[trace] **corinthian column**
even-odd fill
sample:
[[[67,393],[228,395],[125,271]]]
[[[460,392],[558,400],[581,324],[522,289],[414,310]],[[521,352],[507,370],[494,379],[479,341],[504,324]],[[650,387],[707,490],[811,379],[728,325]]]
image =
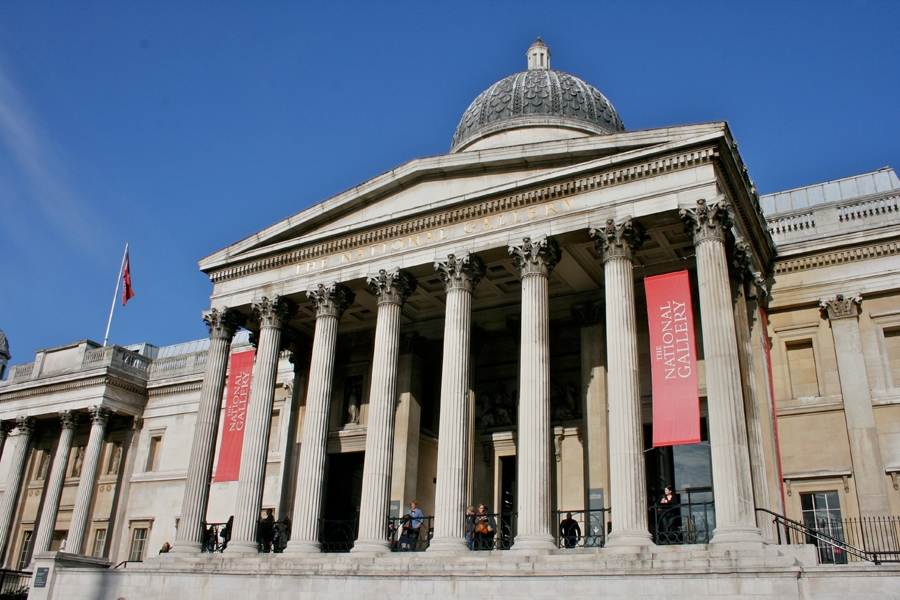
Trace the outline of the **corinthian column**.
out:
[[[397,399],[397,378],[398,370],[400,317],[402,304],[417,286],[416,280],[406,272],[395,269],[391,271],[381,270],[378,275],[367,280],[377,299],[378,305],[374,353],[369,402],[358,539],[354,545],[353,552],[387,552],[389,548],[386,537],[391,473],[395,407]]]
[[[437,465],[437,484],[435,496],[435,523],[434,538],[428,550],[466,552],[468,548],[465,538],[465,512],[468,482],[469,406],[471,310],[472,292],[485,273],[485,266],[480,257],[466,253],[458,258],[451,253],[446,260],[434,263],[446,289],[446,307],[440,406],[440,432]]]
[[[61,410],[59,414],[62,426],[48,481],[45,490],[45,495],[34,546],[34,554],[49,551],[53,536],[68,460],[77,419],[77,413],[69,410]]]
[[[744,542],[763,542],[756,524],[739,360],[725,242],[733,224],[728,203],[724,199],[711,205],[699,199],[696,208],[680,210],[687,232],[693,236],[698,274],[707,394],[713,484],[715,492],[716,526],[711,543]]]
[[[619,223],[609,219],[603,228],[589,231],[604,262],[606,313],[608,408],[610,492],[610,505],[612,512],[612,529],[606,546],[640,547],[653,544],[647,526],[648,512],[642,434],[640,383],[636,328],[633,270],[634,255],[644,241],[644,228],[629,217]]]
[[[851,461],[861,517],[883,517],[891,513],[891,509],[885,482],[885,473],[876,426],[858,321],[862,298],[859,294],[845,296],[840,294],[834,297],[822,299],[820,305],[831,326],[836,354],[846,424],[850,446]]]
[[[549,275],[562,256],[562,252],[554,238],[544,236],[538,239],[524,238],[521,244],[511,245],[508,250],[513,257],[520,274],[522,285],[522,298],[519,391],[518,442],[517,452],[518,504],[517,531],[514,549],[520,551],[556,548],[550,529],[550,424]]]
[[[0,506],[0,561],[5,557],[13,520],[19,498],[21,485],[24,477],[34,431],[34,418],[19,416],[16,422],[18,433],[16,437],[16,445],[11,462],[4,492]]]
[[[333,381],[335,354],[339,320],[345,309],[353,303],[355,296],[349,289],[339,283],[334,283],[328,286],[320,284],[316,290],[306,292],[316,309],[316,322],[308,381],[308,388],[302,430],[291,539],[285,553],[319,552],[318,523],[321,507],[324,470]]]
[[[209,329],[210,343],[203,381],[187,475],[179,525],[172,552],[184,552],[199,553],[202,548],[204,529],[209,493],[209,487],[226,376],[232,339],[236,330],[245,323],[246,318],[235,310],[226,307],[221,310],[212,309],[203,314],[203,319]]]
[[[89,409],[92,421],[92,425],[86,450],[70,527],[67,540],[67,552],[80,555],[90,514],[91,504],[95,487],[95,480],[110,410],[100,406],[94,406]]]
[[[1,459],[9,433],[15,428],[15,423],[10,421],[2,421],[0,424],[0,457]]]
[[[266,460],[268,451],[272,409],[282,335],[282,331],[296,312],[296,305],[286,297],[276,296],[271,300],[264,297],[251,308],[260,327],[257,352],[248,404],[237,494],[233,532],[226,553],[258,553],[257,532],[264,486]]]

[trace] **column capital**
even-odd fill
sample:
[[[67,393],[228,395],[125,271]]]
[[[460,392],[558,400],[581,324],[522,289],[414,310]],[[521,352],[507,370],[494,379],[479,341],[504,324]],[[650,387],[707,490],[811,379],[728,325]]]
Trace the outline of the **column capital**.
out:
[[[378,304],[396,304],[401,306],[417,287],[417,280],[407,272],[396,268],[390,270],[381,269],[377,275],[367,278],[367,282],[376,297]]]
[[[730,250],[729,263],[729,273],[731,278],[736,282],[741,283],[753,277],[752,264],[753,255],[752,248],[748,242],[741,237],[736,236],[733,245]]]
[[[143,418],[138,416],[134,416],[132,421],[131,430],[138,431],[142,430],[144,422]]]
[[[458,257],[450,253],[445,261],[435,261],[434,267],[441,277],[446,291],[461,289],[472,292],[485,273],[486,267],[482,259],[476,255],[466,252]]]
[[[90,406],[89,411],[93,425],[106,426],[109,417],[111,413],[108,408],[100,406]]]
[[[16,423],[13,421],[2,421],[0,424],[0,438],[6,438],[12,430],[16,427]]]
[[[352,304],[355,299],[355,294],[342,284],[337,282],[334,282],[329,285],[319,284],[316,289],[307,291],[307,297],[312,303],[316,310],[316,317],[325,316],[329,316],[340,319],[344,311]]]
[[[580,327],[588,327],[602,323],[605,317],[605,303],[598,301],[588,303],[572,305],[571,310],[572,316]]]
[[[275,296],[271,299],[264,296],[257,302],[253,303],[252,307],[253,313],[261,328],[268,328],[283,329],[296,313],[297,307],[291,300],[283,296]]]
[[[613,219],[607,220],[606,225],[598,229],[590,229],[589,233],[604,261],[623,258],[633,262],[635,253],[642,245],[645,239],[645,229],[641,224],[630,217],[626,218],[617,224]]]
[[[510,245],[507,250],[513,258],[522,278],[531,275],[541,275],[548,277],[562,257],[562,251],[555,239],[547,236],[543,236],[533,239],[529,237],[524,238],[521,244]]]
[[[32,417],[24,416],[19,416],[16,420],[16,427],[20,434],[24,434],[31,435],[34,431],[35,425],[35,421]]]
[[[59,416],[61,423],[63,429],[74,429],[77,424],[78,419],[78,415],[75,411],[69,410],[59,410]]]
[[[237,311],[228,307],[224,307],[220,310],[216,309],[211,309],[203,313],[202,317],[208,328],[211,339],[231,339],[237,329],[246,323],[246,317]]]
[[[838,294],[832,298],[827,298],[821,299],[819,305],[827,319],[831,320],[854,317],[858,317],[860,311],[862,299],[861,294],[857,293],[856,295],[850,296],[845,296],[842,294]]]
[[[750,290],[749,297],[755,300],[762,308],[767,308],[771,293],[770,283],[763,277],[761,273],[753,273],[753,277]]]
[[[707,204],[704,199],[698,200],[695,208],[681,209],[679,213],[684,223],[686,232],[692,236],[695,245],[707,241],[725,241],[727,233],[733,225],[733,221],[730,204],[723,196],[712,204]]]

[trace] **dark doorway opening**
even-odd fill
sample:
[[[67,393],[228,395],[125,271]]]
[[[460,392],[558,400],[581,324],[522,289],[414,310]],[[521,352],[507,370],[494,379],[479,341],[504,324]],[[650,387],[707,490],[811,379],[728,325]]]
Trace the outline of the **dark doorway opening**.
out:
[[[499,531],[495,539],[495,547],[502,549],[510,547],[516,534],[515,527],[515,515],[517,511],[516,491],[517,471],[517,462],[515,456],[505,456],[500,458],[500,506],[494,509],[499,515],[497,526]]]
[[[321,510],[320,539],[324,551],[349,551],[357,536],[362,487],[364,456],[364,452],[328,454],[325,485],[325,503]]]

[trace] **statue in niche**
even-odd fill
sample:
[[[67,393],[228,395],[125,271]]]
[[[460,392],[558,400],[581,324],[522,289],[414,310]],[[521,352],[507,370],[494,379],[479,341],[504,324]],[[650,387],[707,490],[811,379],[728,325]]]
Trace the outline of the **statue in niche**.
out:
[[[115,443],[108,467],[107,472],[108,475],[113,475],[117,474],[120,466],[123,449],[122,443]]]
[[[479,400],[476,421],[476,428],[492,428],[516,425],[516,395],[515,391],[507,395],[504,385],[498,382],[493,392],[485,391],[478,395]]]
[[[72,472],[71,476],[74,478],[79,478],[81,474],[83,466],[84,461],[85,447],[80,445],[76,450],[75,457],[72,468]]]
[[[345,382],[345,393],[346,419],[346,424],[351,424],[358,425],[360,416],[360,408],[362,392],[362,376],[348,377]]]
[[[49,452],[45,450],[42,450],[40,456],[40,461],[39,466],[37,472],[36,480],[45,480],[46,478],[49,467]]]
[[[578,407],[578,391],[575,385],[571,381],[562,386],[551,381],[551,403],[553,420],[569,420],[581,418],[580,411]]]

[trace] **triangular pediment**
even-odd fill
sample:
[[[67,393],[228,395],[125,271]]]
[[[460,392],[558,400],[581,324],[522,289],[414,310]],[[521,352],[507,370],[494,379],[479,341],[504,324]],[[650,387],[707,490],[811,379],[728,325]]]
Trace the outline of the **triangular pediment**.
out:
[[[222,267],[304,246],[319,244],[377,226],[385,226],[420,214],[444,211],[454,206],[477,202],[479,198],[547,185],[555,181],[577,177],[584,173],[727,136],[727,126],[721,122],[589,137],[451,154],[414,160],[300,212],[201,260],[200,268],[208,273]]]

